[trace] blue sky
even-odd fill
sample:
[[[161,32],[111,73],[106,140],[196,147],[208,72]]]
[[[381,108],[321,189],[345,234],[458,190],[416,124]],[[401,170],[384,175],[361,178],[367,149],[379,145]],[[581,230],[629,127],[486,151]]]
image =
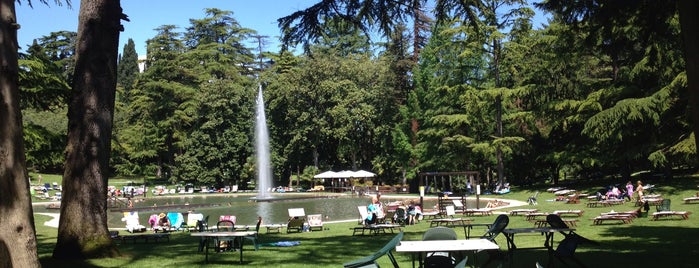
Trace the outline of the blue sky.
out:
[[[146,40],[155,36],[155,28],[166,24],[177,25],[183,33],[185,27],[189,26],[189,19],[200,19],[204,17],[204,9],[213,7],[233,12],[233,16],[242,27],[249,28],[257,31],[259,35],[268,36],[265,51],[278,51],[278,38],[280,34],[276,21],[279,18],[304,9],[321,0],[121,0],[121,4],[125,14],[129,16],[130,21],[121,21],[125,29],[120,35],[119,53],[121,53],[125,44],[129,38],[133,39],[136,45],[136,50],[139,55],[146,55]],[[21,27],[18,32],[18,39],[21,50],[25,50],[35,39],[48,35],[52,32],[64,30],[77,32],[77,28],[80,0],[72,0],[73,8],[69,9],[66,5],[56,6],[53,0],[49,0],[50,6],[43,5],[37,0],[33,0],[34,8],[30,8],[24,0],[20,0],[22,4],[16,4],[16,10],[18,21]],[[538,13],[535,21],[541,22],[544,18]],[[535,27],[540,26],[535,22]]]
[[[279,18],[310,6],[320,0],[155,0],[121,0],[121,4],[125,14],[129,16],[130,22],[122,21],[125,29],[120,35],[119,53],[123,50],[124,45],[130,38],[134,40],[138,55],[145,55],[146,49],[146,40],[154,37],[156,33],[153,29],[168,24],[179,26],[182,32],[189,24],[189,19],[200,19],[205,17],[204,9],[213,7],[233,12],[233,16],[242,27],[249,28],[257,31],[259,35],[268,36],[266,51],[278,51],[276,40],[280,34],[276,21]],[[33,9],[27,5],[25,0],[20,0],[24,3],[16,5],[16,14],[21,27],[18,32],[18,39],[21,50],[25,50],[33,40],[57,31],[65,30],[77,32],[78,17],[80,0],[72,0],[73,8],[69,9],[66,5],[56,6],[53,0],[49,0],[50,6],[43,5],[37,0],[33,0]]]

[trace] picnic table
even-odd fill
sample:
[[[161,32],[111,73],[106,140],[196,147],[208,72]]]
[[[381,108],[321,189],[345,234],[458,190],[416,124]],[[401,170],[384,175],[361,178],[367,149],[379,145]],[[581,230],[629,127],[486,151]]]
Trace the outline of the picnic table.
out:
[[[257,233],[254,231],[234,231],[232,232],[203,232],[191,233],[191,236],[200,237],[204,239],[205,262],[208,263],[208,253],[210,240],[215,239],[234,238],[239,246],[238,251],[239,249],[240,255],[240,263],[243,263],[243,238],[247,236],[252,236]]]

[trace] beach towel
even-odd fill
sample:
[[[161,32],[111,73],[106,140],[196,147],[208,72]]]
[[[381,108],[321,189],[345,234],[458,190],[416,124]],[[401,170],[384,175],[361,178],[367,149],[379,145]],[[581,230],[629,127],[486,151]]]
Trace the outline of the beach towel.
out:
[[[262,244],[262,246],[281,247],[289,247],[293,246],[300,245],[301,242],[299,241],[281,241],[277,242],[267,243]]]

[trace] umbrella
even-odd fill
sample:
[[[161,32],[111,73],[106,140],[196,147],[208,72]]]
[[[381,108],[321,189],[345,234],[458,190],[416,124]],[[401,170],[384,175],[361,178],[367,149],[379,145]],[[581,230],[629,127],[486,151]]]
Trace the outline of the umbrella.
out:
[[[355,172],[347,170],[345,170],[337,173],[337,178],[351,178],[356,177]]]
[[[359,171],[354,172],[354,177],[363,178],[371,177],[375,177],[376,175],[377,174],[367,171],[363,170],[359,170]]]
[[[321,173],[314,176],[314,178],[318,179],[333,178],[338,178],[338,173],[337,173],[333,171],[328,171]]]

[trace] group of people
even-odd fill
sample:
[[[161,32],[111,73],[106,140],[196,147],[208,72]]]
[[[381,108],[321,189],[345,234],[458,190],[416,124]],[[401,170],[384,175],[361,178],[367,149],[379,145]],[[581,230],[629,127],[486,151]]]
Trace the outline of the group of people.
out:
[[[617,186],[613,185],[614,186],[609,187],[605,195],[598,194],[598,197],[602,197],[601,199],[611,200],[616,199],[625,199],[629,201],[633,200],[635,194],[637,199],[638,200],[642,200],[644,195],[644,187],[641,181],[637,181],[635,188],[631,181],[628,181],[625,186],[625,191],[620,190]]]
[[[165,213],[161,213],[158,215],[152,215],[148,222],[154,232],[161,231],[166,231],[170,230],[171,226],[171,224],[170,220]]]
[[[398,222],[410,225],[415,224],[422,212],[420,207],[412,200],[405,202],[398,202],[391,207],[396,211],[402,210],[405,213],[394,213],[391,222]],[[387,214],[383,204],[380,200],[381,196],[379,192],[375,197],[372,197],[372,201],[367,207],[368,214],[364,222],[365,225],[375,224],[382,220],[390,220],[385,218]]]

